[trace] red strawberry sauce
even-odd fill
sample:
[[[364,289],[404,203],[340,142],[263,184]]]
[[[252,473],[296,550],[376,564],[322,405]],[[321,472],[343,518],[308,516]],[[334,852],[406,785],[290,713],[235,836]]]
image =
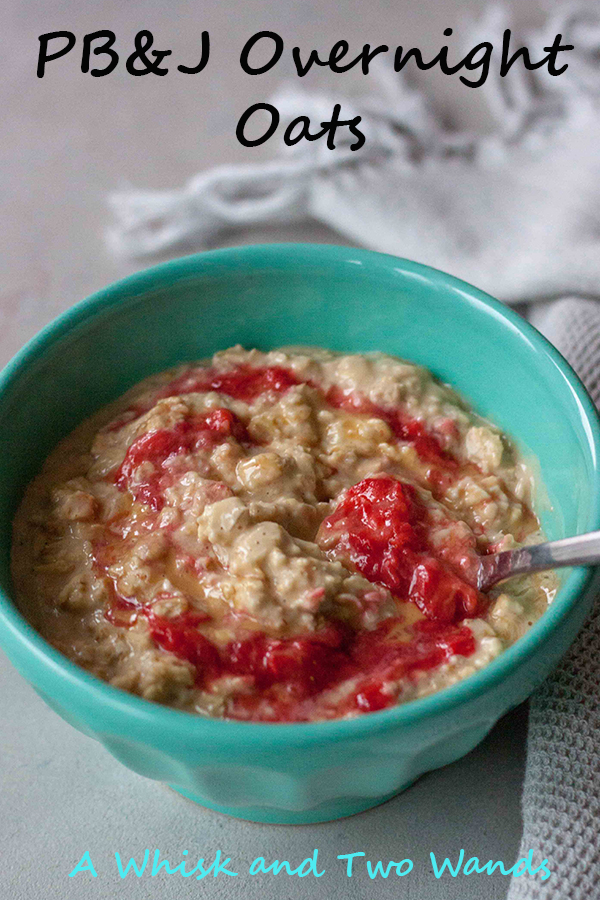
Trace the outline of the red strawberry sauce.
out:
[[[264,392],[286,393],[293,385],[305,383],[318,390],[318,386],[310,381],[304,381],[291,371],[279,366],[259,367],[241,365],[227,372],[220,373],[210,369],[194,369],[184,373],[161,389],[158,398],[181,395],[185,393],[215,391],[250,404]],[[410,417],[397,408],[390,410],[375,404],[356,392],[349,392],[333,387],[326,392],[325,400],[331,407],[353,413],[380,418],[388,424],[396,439],[412,443],[419,457],[424,461],[438,464],[454,470],[458,464],[442,447],[437,437],[428,434],[422,423]]]
[[[473,635],[468,627],[458,624],[441,624],[433,620],[423,620],[412,626],[413,634],[409,641],[394,638],[394,628],[405,625],[402,619],[394,617],[386,619],[373,631],[355,632],[341,622],[331,621],[316,632],[300,637],[281,639],[257,633],[233,641],[219,648],[197,629],[207,620],[201,614],[189,613],[173,618],[156,616],[150,608],[138,606],[132,601],[116,597],[105,615],[109,621],[122,627],[132,627],[139,617],[146,617],[151,637],[158,646],[191,664],[196,669],[196,686],[209,690],[222,676],[238,676],[246,688],[229,699],[226,711],[227,717],[253,721],[308,721],[318,712],[319,717],[337,717],[351,712],[380,710],[395,704],[396,697],[389,683],[438,667],[456,653],[467,657],[476,650]],[[350,679],[353,686],[338,699],[318,699],[321,692],[332,689]]]
[[[334,512],[322,522],[316,541],[333,556],[351,564],[370,581],[387,587],[394,596],[414,602],[426,617],[442,624],[454,623],[464,618],[481,615],[485,607],[484,597],[445,562],[436,558],[428,547],[428,510],[420,501],[413,487],[387,476],[367,478],[347,490]]]
[[[183,374],[165,386],[159,393],[159,397],[173,396],[193,392],[202,392],[215,391],[247,403],[251,402],[268,390],[284,394],[290,387],[302,383],[291,371],[279,366],[255,367],[241,365],[231,370],[220,373],[210,369],[195,369]]]
[[[131,444],[115,477],[116,484],[122,491],[129,490],[137,501],[147,504],[152,510],[159,511],[164,504],[163,492],[172,480],[168,471],[169,461],[181,454],[197,452],[203,450],[208,452],[231,436],[241,443],[251,443],[245,427],[239,418],[230,410],[218,408],[205,415],[182,420],[171,429],[161,429],[143,434]],[[132,476],[144,462],[152,465],[148,475],[139,479]]]
[[[426,617],[409,627],[400,616],[391,616],[372,631],[357,631],[334,619],[315,632],[291,638],[273,638],[261,633],[243,636],[221,648],[215,645],[199,629],[210,617],[193,611],[173,618],[162,617],[115,592],[106,616],[113,624],[131,628],[140,615],[147,620],[152,639],[160,647],[195,667],[197,686],[209,689],[222,676],[240,676],[244,689],[228,700],[227,717],[256,721],[305,721],[317,716],[334,717],[355,711],[374,711],[394,705],[396,697],[391,684],[439,666],[455,654],[470,656],[476,647],[471,630],[460,623],[464,618],[483,614],[485,599],[446,563],[434,557],[427,544],[427,512],[412,487],[388,477],[366,478],[346,492],[335,511],[323,521],[317,540],[331,553],[362,573],[371,582],[386,586],[397,598],[414,602]],[[320,694],[352,679],[352,687],[337,699],[319,699]]]
[[[140,615],[146,619],[155,645],[191,664],[196,672],[196,684],[209,691],[222,676],[237,676],[243,688],[231,695],[225,710],[227,717],[255,721],[300,721],[382,709],[396,704],[393,683],[439,666],[455,654],[470,656],[476,648],[472,632],[461,620],[485,613],[485,599],[446,562],[437,558],[428,541],[428,512],[413,488],[388,476],[367,478],[347,490],[332,514],[323,521],[317,539],[329,555],[342,560],[372,583],[386,587],[397,598],[415,603],[424,617],[409,627],[399,615],[386,619],[373,631],[357,631],[334,619],[315,632],[286,639],[245,632],[225,646],[216,646],[201,630],[209,618],[198,612],[167,619],[115,592],[105,617],[118,626],[131,627]],[[252,443],[243,422],[228,409],[216,409],[205,415],[188,418],[172,428],[146,433],[133,442],[117,472],[116,484],[155,511],[160,510],[175,456],[207,450],[230,438],[242,443]],[[411,443],[422,461],[430,465],[431,482],[440,485],[457,476],[459,465],[422,423],[407,416],[401,409],[387,410],[358,395],[333,388],[324,397],[332,407],[385,420],[397,440]],[[209,369],[191,369],[163,388],[158,398],[210,390],[250,403],[266,390],[283,393],[302,381],[285,368],[241,366],[223,374]],[[352,686],[328,697],[326,693],[346,682]],[[140,476],[135,471],[147,461],[149,474]]]

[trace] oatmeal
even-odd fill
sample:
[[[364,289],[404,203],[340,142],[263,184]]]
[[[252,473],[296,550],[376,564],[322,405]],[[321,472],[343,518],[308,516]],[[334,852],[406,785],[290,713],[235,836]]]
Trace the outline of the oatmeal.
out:
[[[539,523],[531,508],[531,475],[506,435],[474,413],[457,394],[419,366],[380,353],[344,355],[313,348],[290,348],[265,353],[234,346],[205,363],[186,365],[150,378],[84,423],[55,449],[26,493],[14,523],[13,574],[19,605],[42,635],[69,658],[111,684],[154,701],[198,714],[254,721],[308,721],[355,716],[433,693],[482,668],[524,633],[552,601],[557,581],[551,572],[515,578],[484,597],[471,584],[479,555],[541,540]]]

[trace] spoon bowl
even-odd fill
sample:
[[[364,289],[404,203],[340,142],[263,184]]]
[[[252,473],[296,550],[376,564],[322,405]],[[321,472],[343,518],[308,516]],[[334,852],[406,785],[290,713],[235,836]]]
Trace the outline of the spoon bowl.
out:
[[[514,576],[563,567],[584,565],[591,566],[600,564],[600,530],[589,533],[559,540],[508,550],[482,557],[476,574],[475,585],[481,592],[486,593],[496,584]]]

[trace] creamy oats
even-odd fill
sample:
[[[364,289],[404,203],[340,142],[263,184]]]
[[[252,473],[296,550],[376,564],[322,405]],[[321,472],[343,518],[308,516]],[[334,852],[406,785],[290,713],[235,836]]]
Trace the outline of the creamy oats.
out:
[[[109,683],[148,699],[204,715],[259,721],[305,721],[353,716],[430,694],[479,670],[521,636],[553,600],[557,579],[550,573],[515,578],[484,597],[470,585],[478,555],[542,539],[531,505],[532,479],[510,440],[422,367],[379,353],[344,355],[313,348],[290,348],[265,353],[234,346],[205,363],[183,366],[148,379],[84,423],[55,449],[27,491],[14,523],[13,574],[19,605],[41,634],[68,657]]]

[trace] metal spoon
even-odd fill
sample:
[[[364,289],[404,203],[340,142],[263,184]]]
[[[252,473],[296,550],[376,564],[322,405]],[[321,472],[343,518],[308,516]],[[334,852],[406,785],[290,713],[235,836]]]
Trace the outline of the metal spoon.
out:
[[[476,587],[485,594],[494,584],[516,575],[575,565],[600,565],[600,530],[586,534],[501,552],[482,557],[476,574]]]

